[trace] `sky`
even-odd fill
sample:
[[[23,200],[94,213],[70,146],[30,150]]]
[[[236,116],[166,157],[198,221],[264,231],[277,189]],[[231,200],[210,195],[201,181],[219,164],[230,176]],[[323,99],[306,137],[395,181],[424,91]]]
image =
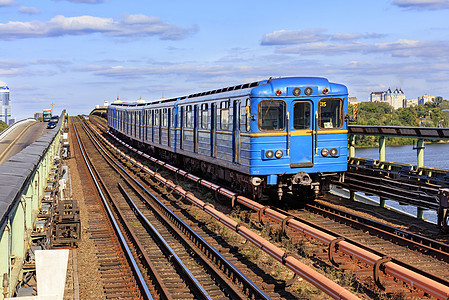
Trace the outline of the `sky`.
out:
[[[87,114],[97,105],[113,101],[118,97],[124,101],[133,102],[140,98],[149,101],[180,96],[274,77],[307,76],[326,77],[332,82],[345,84],[359,101],[368,101],[370,92],[401,88],[409,100],[426,94],[449,99],[449,0],[372,0],[268,1],[264,0],[228,1],[168,0],[164,1],[118,0],[0,0],[0,80],[9,86],[13,117],[18,120],[33,116],[34,112],[53,107],[57,115],[65,108],[70,115]]]

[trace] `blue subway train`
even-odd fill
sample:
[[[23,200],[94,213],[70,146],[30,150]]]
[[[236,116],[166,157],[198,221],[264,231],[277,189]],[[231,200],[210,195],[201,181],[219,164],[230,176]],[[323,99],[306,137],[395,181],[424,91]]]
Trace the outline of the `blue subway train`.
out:
[[[286,193],[296,195],[300,199],[310,199],[328,190],[330,178],[336,176],[342,177],[347,168],[347,129],[346,120],[348,100],[348,91],[346,86],[329,82],[326,78],[304,77],[290,77],[265,80],[203,92],[177,98],[160,100],[149,103],[113,103],[108,106],[107,117],[111,132],[132,142],[142,150],[194,173],[205,175],[213,179],[226,181],[234,188],[245,194],[252,194],[255,199],[262,199],[268,195],[277,194],[280,200]]]

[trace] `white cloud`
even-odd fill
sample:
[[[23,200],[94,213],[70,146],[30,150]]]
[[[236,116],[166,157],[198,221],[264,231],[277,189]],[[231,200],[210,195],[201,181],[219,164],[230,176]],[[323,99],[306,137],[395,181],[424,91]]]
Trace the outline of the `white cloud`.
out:
[[[23,6],[21,7],[17,10],[21,13],[32,15],[35,14],[39,14],[41,13],[37,8],[33,7],[27,7]]]
[[[394,0],[392,5],[396,5],[403,8],[410,9],[431,9],[429,10],[445,9],[449,8],[449,0]]]
[[[0,0],[0,7],[13,6],[19,5],[18,4],[18,3],[12,0]]]
[[[26,64],[20,61],[13,60],[7,59],[0,59],[0,69],[15,68],[25,66]]]
[[[326,42],[308,43],[303,45],[299,45],[280,47],[276,50],[280,53],[308,55],[323,55],[327,56],[332,55],[338,55],[348,53],[361,53],[365,54],[372,53],[379,53],[388,54],[397,57],[408,57],[412,56],[419,57],[449,57],[449,53],[447,49],[449,46],[449,42],[434,42],[400,39],[399,40],[390,42],[369,44],[370,43],[356,42],[336,43]]]
[[[296,44],[300,44],[320,41],[329,40],[330,36],[322,33],[326,30],[319,28],[309,28],[311,29],[299,30],[281,30],[266,34],[263,36],[261,44],[264,45],[277,45]]]
[[[329,41],[329,40],[342,41],[354,40],[367,39],[374,39],[383,37],[386,35],[374,33],[369,34],[355,33],[342,33],[330,34],[324,33],[326,29],[318,28],[308,28],[310,29],[298,30],[283,30],[275,31],[271,33],[265,34],[262,39],[261,45],[267,46],[274,45],[290,45],[311,43]]]
[[[196,77],[204,77],[228,75],[234,74],[237,70],[245,72],[250,68],[246,66],[239,66],[231,67],[223,65],[209,64],[204,65],[190,64],[180,64],[159,66],[137,67],[129,67],[120,65],[108,67],[90,66],[84,70],[94,71],[94,74],[109,77],[120,77],[129,78],[144,77],[150,75],[188,75],[189,78]]]
[[[181,28],[175,25],[164,22],[156,17],[150,17],[142,15],[126,15],[120,20],[115,20],[111,18],[103,18],[90,16],[66,17],[62,15],[58,15],[46,22],[39,21],[23,22],[11,21],[7,23],[0,23],[0,39],[7,40],[11,40],[27,38],[51,37],[69,35],[84,35],[94,33],[101,33],[110,36],[118,36],[122,37],[129,36],[137,36],[141,37],[150,36],[157,36],[161,39],[174,40],[179,40],[184,38],[190,33],[196,31],[196,28],[192,29]]]

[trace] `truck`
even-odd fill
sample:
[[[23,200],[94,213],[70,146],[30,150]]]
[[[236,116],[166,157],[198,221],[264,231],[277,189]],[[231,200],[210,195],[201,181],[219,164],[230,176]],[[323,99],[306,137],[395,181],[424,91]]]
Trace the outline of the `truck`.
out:
[[[46,122],[50,121],[51,117],[52,117],[52,113],[51,109],[44,109],[43,112],[43,121]]]

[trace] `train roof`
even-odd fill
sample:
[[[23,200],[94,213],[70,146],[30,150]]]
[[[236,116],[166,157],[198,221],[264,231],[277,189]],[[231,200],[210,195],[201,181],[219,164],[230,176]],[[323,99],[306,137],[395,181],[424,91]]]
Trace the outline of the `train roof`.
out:
[[[242,84],[213,90],[206,91],[176,98],[164,99],[143,103],[136,102],[130,103],[121,102],[119,103],[111,103],[110,105],[118,106],[135,107],[150,105],[154,105],[192,99],[212,95],[223,94],[223,97],[237,96],[247,94],[257,95],[274,94],[277,88],[281,86],[317,86],[319,90],[326,88],[330,89],[330,94],[336,94],[347,93],[347,87],[341,84],[331,83],[325,78],[317,77],[296,77],[274,78],[270,77],[268,80],[264,80]],[[244,90],[248,90],[251,89],[251,92],[247,93],[243,92]]]

